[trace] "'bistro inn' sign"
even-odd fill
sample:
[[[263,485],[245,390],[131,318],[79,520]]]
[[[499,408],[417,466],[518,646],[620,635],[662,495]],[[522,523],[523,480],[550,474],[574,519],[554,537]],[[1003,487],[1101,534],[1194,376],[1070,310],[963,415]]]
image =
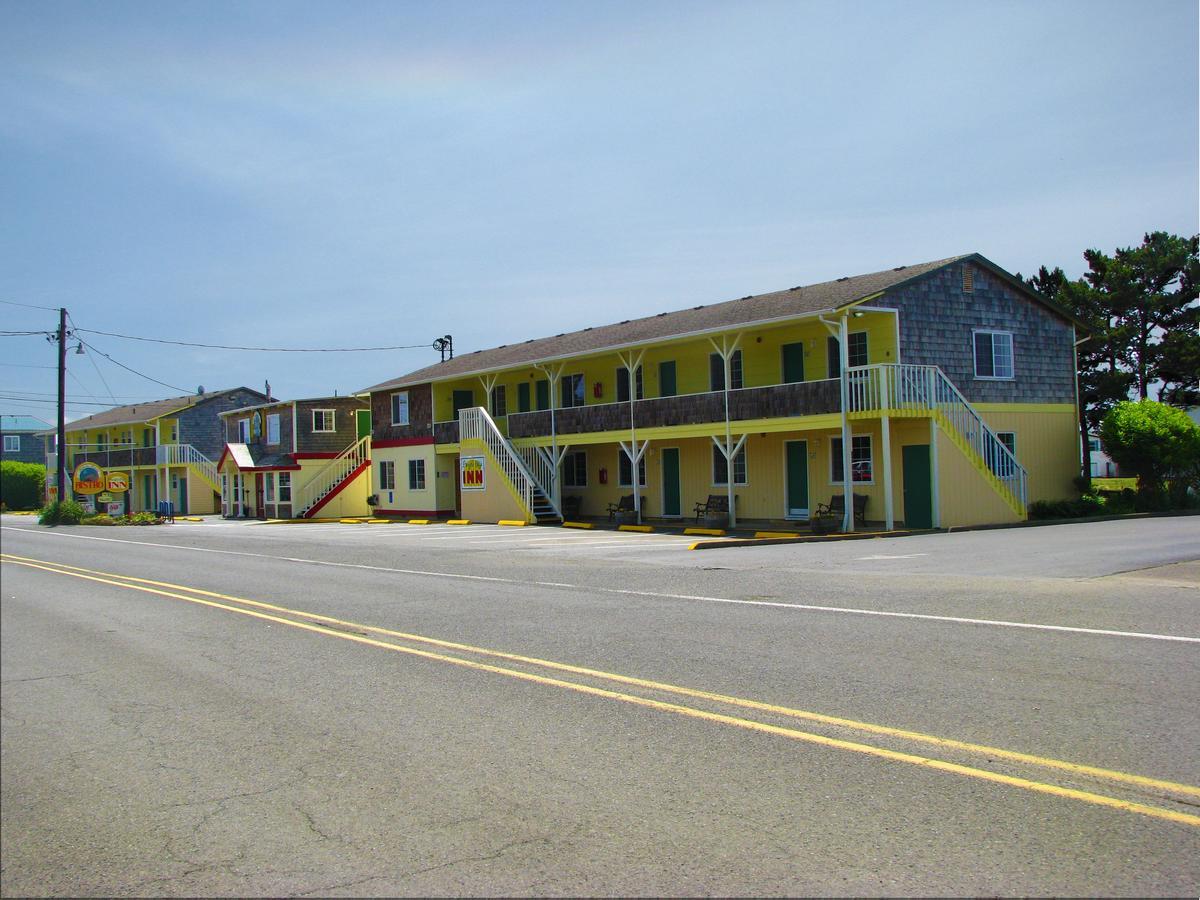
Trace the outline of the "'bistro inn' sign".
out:
[[[76,493],[87,495],[98,494],[106,489],[106,482],[104,470],[96,464],[88,462],[81,462],[75,469],[73,475],[73,488]]]

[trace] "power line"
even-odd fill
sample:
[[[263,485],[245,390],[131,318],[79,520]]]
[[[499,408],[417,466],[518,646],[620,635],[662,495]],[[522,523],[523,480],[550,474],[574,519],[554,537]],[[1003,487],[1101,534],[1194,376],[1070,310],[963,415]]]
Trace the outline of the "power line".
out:
[[[56,405],[56,400],[40,400],[23,397],[16,397],[0,395],[0,400],[15,402],[29,403],[42,406],[52,407]],[[112,404],[105,402],[75,401],[69,401],[64,405],[69,406],[101,406],[111,408]]]
[[[224,345],[190,342],[134,336],[89,329],[74,328],[76,332],[99,334],[123,339],[180,346],[241,351],[295,353],[325,353],[370,352],[415,349],[426,349],[430,344],[368,347],[338,348],[297,348],[259,347]]]
[[[147,380],[160,385],[185,394],[189,393],[188,389],[169,384],[161,381],[136,370],[114,359],[108,354],[100,351],[92,345],[79,338],[81,344],[90,350],[104,357],[114,364],[134,374]],[[75,329],[76,333],[82,329]],[[100,373],[98,367],[96,372]],[[113,394],[109,389],[110,395]],[[109,386],[105,383],[106,388]],[[101,379],[103,382],[103,375]]]
[[[0,299],[0,303],[10,305],[51,311],[52,312],[57,312],[60,310],[56,307],[50,307]]]
[[[56,369],[56,366],[52,366],[28,364],[0,363],[0,366],[7,367],[33,368],[40,369]]]

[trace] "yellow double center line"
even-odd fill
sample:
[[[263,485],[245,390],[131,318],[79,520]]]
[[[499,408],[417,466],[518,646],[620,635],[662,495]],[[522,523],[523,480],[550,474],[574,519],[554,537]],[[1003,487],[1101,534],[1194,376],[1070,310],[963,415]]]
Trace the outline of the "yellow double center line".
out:
[[[1200,816],[1193,814],[987,770],[952,762],[710,711],[399,644],[369,636],[377,635],[480,657],[490,658],[698,700],[932,746],[940,749],[1059,771],[1067,774],[1176,796],[1177,802],[1200,806],[1200,787],[982,745],[726,695],[363,624],[301,610],[165,582],[133,577],[0,553],[4,562],[199,604],[369,646],[716,723],[890,760],[1199,827]]]

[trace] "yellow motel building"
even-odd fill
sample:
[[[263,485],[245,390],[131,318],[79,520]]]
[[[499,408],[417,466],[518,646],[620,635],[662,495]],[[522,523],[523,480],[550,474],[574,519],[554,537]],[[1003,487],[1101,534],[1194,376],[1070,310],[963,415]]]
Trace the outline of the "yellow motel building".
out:
[[[116,407],[66,424],[67,478],[79,473],[83,479],[73,479],[76,499],[121,513],[158,510],[160,501],[171,500],[174,514],[202,514],[218,512],[220,484],[215,461],[223,446],[220,411],[265,400],[265,394],[243,387]],[[95,491],[97,468],[104,488]],[[55,471],[56,463],[52,458],[48,469]]]
[[[609,515],[613,507],[627,506],[629,520],[691,521],[710,497],[725,498],[733,521],[806,521],[822,506],[834,506],[843,529],[855,528],[854,507],[871,527],[939,528],[1022,521],[1032,501],[1069,496],[1080,468],[1075,361],[1078,320],[981,255],[970,254],[601,325],[460,355],[363,390],[372,409],[372,483],[377,515],[455,515],[482,522],[515,519],[529,522]]]

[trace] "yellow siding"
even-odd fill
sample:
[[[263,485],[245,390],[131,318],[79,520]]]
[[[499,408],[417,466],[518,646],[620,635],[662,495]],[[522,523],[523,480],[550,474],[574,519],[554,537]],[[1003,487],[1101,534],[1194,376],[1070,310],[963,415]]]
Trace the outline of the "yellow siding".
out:
[[[940,521],[941,527],[956,527],[1017,522],[1021,520],[980,474],[973,464],[939,427],[937,446],[937,469]]]
[[[1073,407],[1066,405],[1030,411],[1017,407],[1008,409],[998,404],[983,407],[981,413],[993,431],[1014,431],[1016,438],[1016,453],[1018,461],[1028,472],[1028,493],[1030,501],[1062,499],[1078,495],[1072,480],[1080,473],[1078,421]]]
[[[477,522],[497,522],[501,520],[528,520],[529,514],[523,507],[506,476],[496,463],[482,441],[470,440],[462,442],[462,454],[469,457],[480,456],[486,460],[485,491],[462,490],[462,517]]]
[[[379,508],[385,510],[433,511],[448,508],[440,506],[437,500],[439,480],[449,480],[448,478],[438,479],[437,464],[433,444],[405,446],[373,449],[371,455],[372,463],[370,481],[370,492],[379,494]],[[423,460],[425,464],[425,489],[409,490],[409,460]],[[395,489],[391,491],[383,490],[380,483],[380,463],[386,461],[395,462]]]

